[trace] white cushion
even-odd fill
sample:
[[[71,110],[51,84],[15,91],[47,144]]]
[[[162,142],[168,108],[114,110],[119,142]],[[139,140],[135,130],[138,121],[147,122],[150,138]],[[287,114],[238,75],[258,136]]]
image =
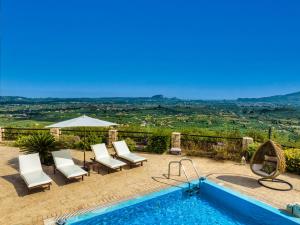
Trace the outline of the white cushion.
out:
[[[29,188],[42,185],[44,184],[48,184],[52,182],[51,178],[42,171],[37,171],[29,173],[21,174],[21,178],[22,177]]]
[[[113,142],[114,147],[116,151],[119,156],[129,154],[130,152],[130,151],[125,141],[119,141],[117,142]]]
[[[42,168],[40,160],[39,155],[38,153],[33,153],[35,154],[21,155],[19,157],[19,166],[20,174],[29,173],[36,171],[42,171]]]
[[[277,157],[265,155],[265,161],[277,162]]]
[[[133,163],[136,163],[141,162],[146,160],[146,158],[145,158],[133,153],[129,153],[127,154],[121,155],[120,157],[125,159]]]
[[[253,168],[254,171],[258,171],[262,169],[263,168],[263,164],[253,164],[252,168]]]
[[[58,168],[62,167],[75,165],[70,153],[70,150],[59,150],[61,151],[56,151],[52,152],[52,154],[56,168]]]
[[[64,176],[68,178],[72,178],[82,176],[87,174],[87,172],[80,167],[76,165],[68,165],[70,166],[65,166],[57,168]]]
[[[95,155],[96,160],[97,159],[106,158],[110,157],[110,155],[107,149],[105,144],[98,144],[96,145],[92,145],[91,147]]]
[[[110,168],[114,169],[119,168],[126,165],[127,164],[119,160],[113,159],[112,157],[108,157],[106,158],[96,159],[96,161]]]
[[[256,173],[264,177],[268,177],[272,175],[270,174],[269,174],[260,170],[255,170]]]
[[[264,177],[269,177],[276,173],[276,170],[270,174],[267,173],[261,170],[263,168],[263,164],[254,164],[252,167],[255,172],[260,175]]]

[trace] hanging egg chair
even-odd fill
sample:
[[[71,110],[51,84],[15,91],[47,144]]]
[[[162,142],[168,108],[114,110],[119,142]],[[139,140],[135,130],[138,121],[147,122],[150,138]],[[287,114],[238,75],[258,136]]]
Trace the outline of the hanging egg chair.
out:
[[[285,191],[291,190],[293,187],[291,184],[285,181],[276,178],[280,175],[285,172],[286,166],[285,156],[281,146],[270,140],[263,144],[262,144],[254,154],[251,161],[250,166],[252,172],[262,178],[258,180],[258,183],[263,186],[271,189]],[[265,185],[266,182],[271,182],[282,183],[288,185],[288,189],[281,189]]]

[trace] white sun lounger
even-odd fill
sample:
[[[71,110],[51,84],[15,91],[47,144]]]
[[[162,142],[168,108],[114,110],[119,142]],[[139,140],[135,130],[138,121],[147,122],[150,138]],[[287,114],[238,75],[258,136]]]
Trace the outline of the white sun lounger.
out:
[[[136,154],[130,152],[130,151],[125,141],[119,141],[117,142],[113,142],[114,150],[115,148],[118,157],[125,160],[131,164],[132,165],[142,164],[140,165],[143,166],[143,162],[147,161],[147,159]]]
[[[20,155],[19,158],[19,168],[20,174],[22,178],[25,182],[29,190],[36,187],[40,187],[47,186],[50,191],[50,186],[52,181],[50,177],[46,174],[43,172],[38,152],[34,154],[24,155]]]
[[[122,170],[122,167],[127,165],[127,164],[119,160],[113,158],[109,153],[107,149],[105,144],[99,144],[95,145],[92,145],[91,147],[95,155],[95,161],[104,166],[108,168],[108,173],[110,172],[109,169],[114,170],[118,170],[118,169]]]
[[[55,165],[54,172],[57,170],[63,174],[67,179],[77,178],[81,177],[83,181],[83,177],[87,175],[87,172],[77,165],[76,166],[72,158],[69,150],[59,150],[61,151],[56,151],[52,152],[52,154],[54,161]]]

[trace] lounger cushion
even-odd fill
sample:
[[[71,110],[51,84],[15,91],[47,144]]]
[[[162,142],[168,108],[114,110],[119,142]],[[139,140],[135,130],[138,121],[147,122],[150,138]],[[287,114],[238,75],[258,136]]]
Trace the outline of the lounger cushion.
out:
[[[70,165],[68,166],[59,167],[57,168],[65,177],[70,178],[72,178],[82,176],[87,174],[87,172],[78,166],[76,165]]]
[[[105,158],[111,157],[110,156],[110,155],[107,149],[105,144],[98,144],[96,145],[92,145],[91,147],[95,155],[96,159]]]
[[[33,153],[35,154],[21,155],[19,157],[19,170],[21,174],[34,172],[37,171],[42,171],[42,168],[40,160],[39,155],[38,153]]]
[[[69,150],[59,150],[61,151],[56,151],[52,152],[53,157],[55,164],[57,168],[62,167],[68,166],[75,165]]]
[[[139,156],[135,154],[131,153],[125,141],[119,141],[117,142],[113,142],[113,144],[118,156],[132,163],[137,163],[141,162],[146,161],[146,158]]]
[[[24,180],[28,187],[30,188],[42,185],[51,183],[52,182],[51,178],[42,171],[37,171],[29,173],[21,174],[21,176]]]
[[[117,142],[113,142],[114,147],[116,151],[119,156],[129,154],[130,152],[130,151],[125,141],[119,141]]]
[[[146,161],[146,158],[140,156],[133,153],[129,153],[127,154],[122,155],[118,156],[129,161],[130,162],[134,163],[138,163],[144,161]]]
[[[107,157],[105,158],[97,159],[96,157],[96,161],[112,169],[116,169],[126,165],[127,164],[119,160],[114,159],[111,157]]]

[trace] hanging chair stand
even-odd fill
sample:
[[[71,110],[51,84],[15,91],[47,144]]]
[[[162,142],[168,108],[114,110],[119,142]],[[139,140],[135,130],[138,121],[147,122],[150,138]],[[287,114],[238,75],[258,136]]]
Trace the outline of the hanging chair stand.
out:
[[[258,178],[258,183],[262,186],[272,190],[281,191],[289,191],[293,189],[293,185],[290,183],[281,179],[273,178],[260,178],[259,180]],[[282,184],[287,185],[287,188],[277,188],[270,186],[269,186],[264,183],[269,182],[279,183]]]

